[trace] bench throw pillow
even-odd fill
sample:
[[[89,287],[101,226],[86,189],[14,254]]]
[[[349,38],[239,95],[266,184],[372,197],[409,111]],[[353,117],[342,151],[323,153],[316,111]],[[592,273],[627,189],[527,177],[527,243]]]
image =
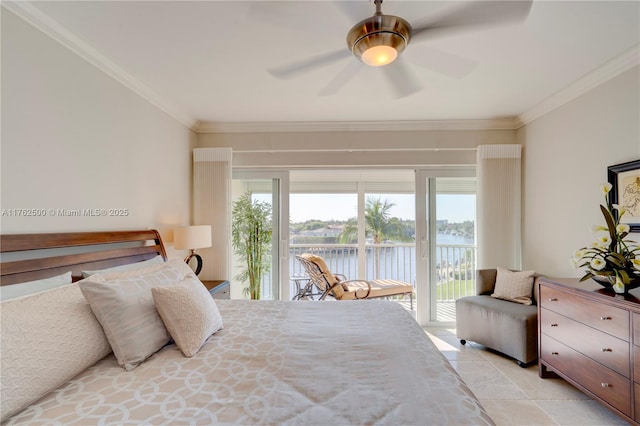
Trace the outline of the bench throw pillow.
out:
[[[92,312],[78,285],[70,284],[35,294],[1,302],[2,317],[0,334],[1,338],[0,412],[2,421],[19,412],[48,393],[64,384],[109,354],[111,349],[102,328]]]
[[[498,267],[494,292],[491,296],[497,298],[528,305],[532,305],[532,294],[535,272],[533,271],[512,271],[504,268]]]
[[[223,322],[215,302],[205,287],[197,278],[187,278],[175,286],[152,288],[152,295],[158,311],[167,329],[178,347],[186,357],[192,357],[197,353],[208,338],[223,327]]]
[[[160,318],[154,304],[151,288],[174,285],[183,280],[184,274],[177,270],[170,263],[166,263],[158,269],[146,274],[106,280],[99,274],[93,275],[81,283],[80,287],[92,310],[102,326],[119,364],[127,370],[131,370],[158,351],[169,342],[170,336]],[[93,282],[96,277],[105,282]]]

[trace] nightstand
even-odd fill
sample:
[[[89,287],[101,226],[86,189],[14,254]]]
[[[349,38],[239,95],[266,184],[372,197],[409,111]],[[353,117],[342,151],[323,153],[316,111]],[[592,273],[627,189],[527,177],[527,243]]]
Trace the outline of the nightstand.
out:
[[[214,299],[230,299],[230,282],[226,280],[210,280],[206,281],[202,281],[202,282],[210,293]]]

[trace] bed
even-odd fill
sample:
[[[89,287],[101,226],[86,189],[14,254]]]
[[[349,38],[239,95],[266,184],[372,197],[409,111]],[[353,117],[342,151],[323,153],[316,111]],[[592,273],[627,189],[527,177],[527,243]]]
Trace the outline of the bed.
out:
[[[476,398],[415,321],[400,305],[387,301],[346,301],[342,302],[211,300],[222,322],[214,333],[206,337],[194,354],[185,355],[180,335],[128,370],[122,367],[119,353],[109,344],[108,329],[84,296],[85,289],[101,282],[106,286],[146,280],[148,276],[170,270],[186,281],[195,278],[175,260],[169,262],[161,239],[156,230],[138,231],[16,235],[1,235],[2,265],[2,287],[50,279],[70,272],[72,282],[2,301],[2,375],[0,379],[3,424],[271,424],[494,424]],[[19,258],[27,253],[44,252],[30,259]],[[182,284],[167,284],[168,292]],[[141,322],[133,329],[145,328]],[[122,329],[132,326],[124,322]]]

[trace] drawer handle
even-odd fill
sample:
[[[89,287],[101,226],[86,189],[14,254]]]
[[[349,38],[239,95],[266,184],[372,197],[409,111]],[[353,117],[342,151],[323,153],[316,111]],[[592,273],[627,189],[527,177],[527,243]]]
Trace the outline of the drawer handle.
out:
[[[608,320],[612,320],[612,317],[608,316],[601,316],[600,319],[601,320],[605,321]]]
[[[601,351],[604,352],[612,352],[612,349],[610,348],[602,348]]]
[[[558,355],[560,354],[557,352],[552,352],[549,354],[557,356]]]
[[[601,383],[601,385],[603,388],[607,388],[612,387],[611,385],[605,382]]]
[[[553,327],[558,327],[558,324],[556,323],[554,323],[549,326]]]
[[[559,300],[556,298],[549,298],[548,301],[550,302],[554,302]]]

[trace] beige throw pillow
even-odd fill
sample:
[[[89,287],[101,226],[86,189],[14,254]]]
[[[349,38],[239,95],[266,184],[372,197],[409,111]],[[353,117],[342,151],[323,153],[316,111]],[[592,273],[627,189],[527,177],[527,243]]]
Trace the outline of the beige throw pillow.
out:
[[[104,275],[109,273],[131,271],[146,268],[153,265],[160,264],[164,263],[164,259],[161,255],[157,255],[151,259],[139,262],[117,266],[100,270],[94,270],[80,271],[84,279],[92,275],[99,274]]]
[[[527,305],[532,305],[532,294],[535,272],[533,271],[526,271],[516,272],[506,269],[498,267],[495,287],[494,292],[491,296],[497,298],[511,301]]]
[[[197,353],[208,338],[223,327],[223,322],[214,300],[201,282],[194,278],[187,278],[176,286],[152,288],[152,293],[158,312],[170,334],[178,347],[186,357],[192,357]]]
[[[119,364],[127,370],[131,370],[159,350],[170,341],[170,336],[156,310],[151,291],[152,287],[157,287],[175,285],[183,280],[184,274],[176,270],[170,263],[166,263],[158,270],[142,275],[121,278],[99,282],[93,282],[104,278],[99,274],[93,275],[79,284],[82,291],[96,317],[102,326]]]
[[[159,270],[165,269],[168,265],[178,272],[182,278],[179,281],[188,276],[190,277],[197,278],[196,277],[192,269],[182,259],[173,259],[168,261],[157,264],[148,264],[141,268],[130,270],[115,271],[100,273],[100,275],[107,280],[135,277],[155,272]]]

